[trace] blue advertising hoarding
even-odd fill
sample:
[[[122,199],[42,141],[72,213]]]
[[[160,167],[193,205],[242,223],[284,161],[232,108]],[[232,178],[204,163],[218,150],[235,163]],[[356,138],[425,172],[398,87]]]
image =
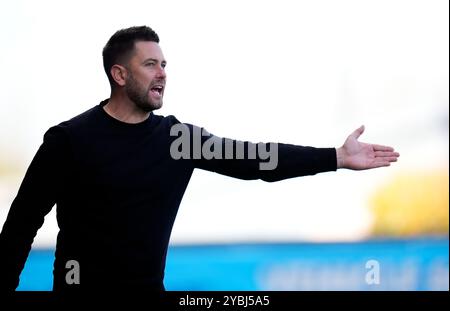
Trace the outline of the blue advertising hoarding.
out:
[[[449,290],[449,241],[447,237],[426,237],[422,238],[395,240],[372,240],[348,243],[308,243],[238,244],[171,246],[167,258],[165,285],[167,290],[243,290],[247,291],[282,290],[290,291],[305,290],[431,290]],[[54,250],[32,250],[22,274],[18,290],[52,290],[52,267],[54,256]]]

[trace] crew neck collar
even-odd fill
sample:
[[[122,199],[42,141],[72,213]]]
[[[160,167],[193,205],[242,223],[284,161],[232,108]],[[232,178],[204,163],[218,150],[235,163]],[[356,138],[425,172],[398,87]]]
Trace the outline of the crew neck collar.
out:
[[[121,121],[117,119],[112,116],[106,111],[105,112],[104,106],[109,102],[109,98],[99,102],[101,103],[97,106],[103,116],[110,122],[118,126],[132,128],[139,128],[143,127],[148,126],[152,123],[153,116],[153,112],[150,112],[149,117],[142,121],[137,123],[129,123]]]

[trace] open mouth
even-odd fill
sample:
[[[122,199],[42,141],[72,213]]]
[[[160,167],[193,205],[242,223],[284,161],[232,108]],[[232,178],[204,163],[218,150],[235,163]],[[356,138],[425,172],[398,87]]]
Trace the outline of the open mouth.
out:
[[[155,85],[157,86],[153,86],[150,90],[152,94],[158,97],[161,97],[163,93],[164,87],[161,85]]]

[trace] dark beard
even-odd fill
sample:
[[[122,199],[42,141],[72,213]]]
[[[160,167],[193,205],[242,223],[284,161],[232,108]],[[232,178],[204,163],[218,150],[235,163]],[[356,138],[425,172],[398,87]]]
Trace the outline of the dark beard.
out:
[[[125,91],[126,91],[128,97],[134,102],[137,107],[145,112],[150,112],[156,109],[159,109],[160,107],[156,107],[149,101],[148,96],[149,90],[145,90],[141,89],[131,73],[130,74],[129,78],[125,87]]]

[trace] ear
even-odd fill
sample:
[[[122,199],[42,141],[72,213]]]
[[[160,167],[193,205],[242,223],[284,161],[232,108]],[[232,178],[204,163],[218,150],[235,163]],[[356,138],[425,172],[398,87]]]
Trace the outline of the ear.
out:
[[[124,66],[116,64],[112,66],[110,72],[113,79],[119,86],[124,86],[126,83],[127,74],[127,70]]]

